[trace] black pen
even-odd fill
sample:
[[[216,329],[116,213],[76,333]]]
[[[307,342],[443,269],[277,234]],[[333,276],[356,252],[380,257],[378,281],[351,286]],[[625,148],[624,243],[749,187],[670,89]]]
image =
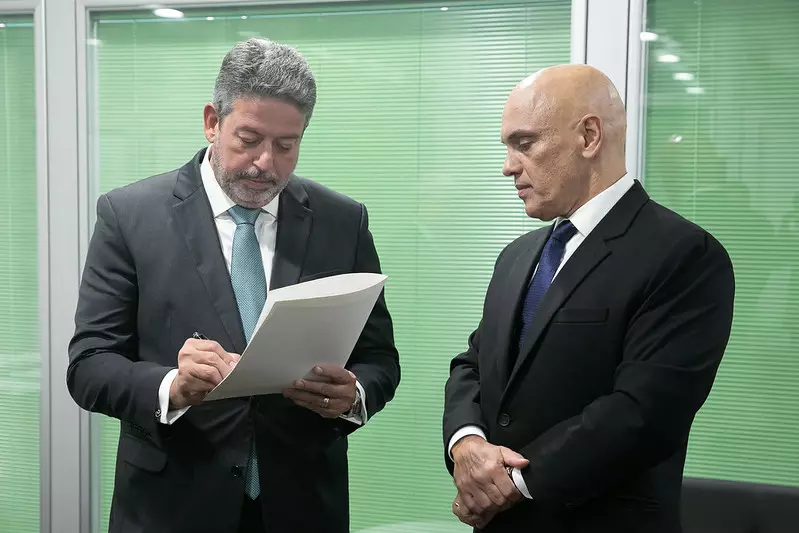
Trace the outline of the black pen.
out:
[[[209,340],[206,336],[201,333],[195,331],[192,335],[192,338],[200,340]]]

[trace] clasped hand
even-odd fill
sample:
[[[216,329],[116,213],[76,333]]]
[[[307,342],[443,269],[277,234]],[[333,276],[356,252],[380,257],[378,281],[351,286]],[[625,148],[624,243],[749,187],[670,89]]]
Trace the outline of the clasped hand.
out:
[[[312,377],[298,380],[294,383],[294,387],[283,390],[283,395],[298,405],[306,408],[326,418],[335,418],[345,413],[351,409],[356,399],[356,376],[351,372],[339,366],[322,364],[313,368]]]
[[[458,494],[453,502],[452,511],[462,522],[479,529],[484,528],[498,512],[505,510],[523,498],[508,473],[506,467],[524,468],[529,463],[523,456],[505,447],[492,445],[480,436],[467,436],[456,443],[452,450],[452,456],[455,464],[454,479]]]

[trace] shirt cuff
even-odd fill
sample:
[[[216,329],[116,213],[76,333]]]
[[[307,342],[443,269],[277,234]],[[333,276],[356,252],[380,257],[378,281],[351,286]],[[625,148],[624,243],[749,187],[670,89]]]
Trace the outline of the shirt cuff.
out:
[[[166,375],[162,381],[159,390],[159,406],[161,415],[159,418],[159,422],[166,425],[171,425],[183,415],[189,408],[189,406],[175,410],[169,410],[169,399],[171,386],[178,373],[178,369],[171,369]]]
[[[468,425],[458,429],[450,440],[448,447],[448,455],[452,461],[452,449],[457,442],[463,438],[470,435],[474,435],[482,437],[485,440],[487,440],[484,431],[479,427],[475,425]]]
[[[512,468],[512,480],[520,492],[524,497],[528,499],[533,499],[527,487],[521,472],[519,468]]]
[[[367,422],[368,416],[366,406],[366,393],[359,381],[356,380],[356,401],[360,401],[360,412],[356,414],[343,413],[340,418],[359,425],[363,425]]]

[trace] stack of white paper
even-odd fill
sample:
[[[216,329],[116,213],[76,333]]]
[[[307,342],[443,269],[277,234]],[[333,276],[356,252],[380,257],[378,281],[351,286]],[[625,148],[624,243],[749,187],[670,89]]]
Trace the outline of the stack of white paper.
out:
[[[328,363],[343,366],[348,359],[384,285],[387,276],[373,273],[352,273],[318,279],[270,291],[255,332],[236,366],[221,383],[206,396],[205,401],[236,397],[275,393],[292,386],[295,380],[305,377],[316,364]]]

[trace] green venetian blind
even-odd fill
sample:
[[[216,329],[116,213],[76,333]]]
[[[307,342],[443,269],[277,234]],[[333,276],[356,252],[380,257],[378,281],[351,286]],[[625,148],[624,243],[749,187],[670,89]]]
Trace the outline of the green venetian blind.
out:
[[[39,341],[37,251],[37,193],[35,111],[34,30],[32,16],[5,16],[0,13],[0,529],[5,533],[27,533],[39,530],[39,478],[40,366]]]
[[[686,475],[799,486],[799,284],[799,110],[796,99],[799,77],[796,55],[799,50],[799,5],[795,0],[649,0],[648,5],[648,30],[657,34],[659,39],[649,44],[644,181],[651,196],[710,231],[723,243],[732,258],[736,276],[736,304],[732,336],[711,396],[693,426]]]
[[[543,0],[534,2],[463,2],[440,4],[403,2],[273,9],[186,11],[182,20],[157,19],[144,12],[97,15],[92,24],[94,87],[96,185],[101,192],[181,165],[206,144],[202,129],[202,106],[209,101],[221,58],[234,43],[255,35],[294,45],[306,56],[318,79],[318,104],[303,143],[298,172],[365,203],[384,271],[390,276],[386,292],[404,372],[396,399],[350,441],[351,528],[355,531],[465,531],[449,511],[455,488],[444,468],[441,435],[443,392],[450,359],[465,348],[467,337],[478,322],[484,294],[496,256],[506,243],[535,226],[526,216],[510,179],[500,175],[505,151],[499,141],[501,110],[509,90],[529,73],[545,66],[570,61],[570,0]],[[101,519],[105,525],[112,485],[117,429],[115,421],[101,424]]]

